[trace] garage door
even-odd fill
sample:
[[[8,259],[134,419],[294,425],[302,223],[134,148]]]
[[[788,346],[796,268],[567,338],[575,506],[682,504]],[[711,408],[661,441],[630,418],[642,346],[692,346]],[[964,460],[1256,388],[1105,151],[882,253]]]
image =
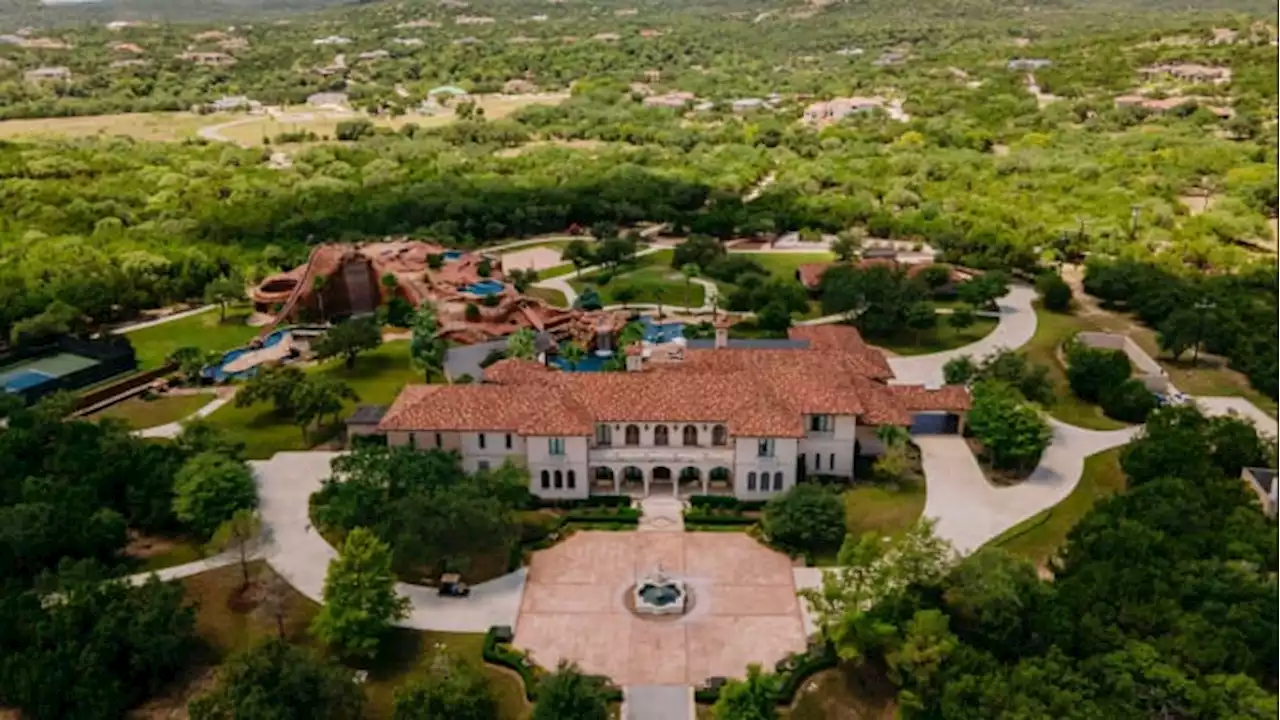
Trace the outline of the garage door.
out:
[[[957,434],[960,420],[956,414],[940,412],[913,413],[912,424],[910,430],[911,434]]]

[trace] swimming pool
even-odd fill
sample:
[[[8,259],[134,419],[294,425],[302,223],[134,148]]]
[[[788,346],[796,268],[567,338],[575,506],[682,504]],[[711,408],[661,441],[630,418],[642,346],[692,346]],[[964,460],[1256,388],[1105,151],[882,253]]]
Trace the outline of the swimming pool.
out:
[[[550,365],[564,371],[583,372],[601,372],[605,364],[612,359],[612,355],[598,355],[590,353],[581,358],[572,368],[562,355],[554,355],[549,359]],[[569,343],[561,343],[561,351]]]
[[[652,343],[661,343],[684,337],[683,333],[684,323],[678,322],[657,323],[651,316],[640,316],[639,321],[644,328],[644,341]]]
[[[224,354],[217,364],[204,367],[201,376],[219,383],[232,378],[250,377],[257,367],[236,373],[227,373],[222,369],[228,364],[247,353],[259,349],[272,347],[280,343],[290,332],[291,328],[284,328],[272,332],[264,338],[262,344],[258,347],[245,346],[228,351]]]
[[[465,254],[463,251],[455,250],[447,250],[442,253],[443,260],[448,261],[455,261],[461,258]]]
[[[464,287],[463,290],[471,294],[482,296],[492,295],[500,293],[504,290],[505,286],[502,282],[494,280],[483,280]]]

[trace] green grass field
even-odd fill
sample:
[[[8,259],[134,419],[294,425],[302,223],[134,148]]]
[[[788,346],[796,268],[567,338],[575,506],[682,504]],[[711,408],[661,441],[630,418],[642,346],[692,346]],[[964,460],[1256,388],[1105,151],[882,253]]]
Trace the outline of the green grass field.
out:
[[[1053,417],[1076,426],[1098,430],[1111,430],[1123,428],[1126,424],[1105,416],[1099,406],[1082,401],[1071,390],[1067,382],[1065,370],[1057,356],[1058,350],[1064,342],[1078,332],[1098,329],[1096,325],[1083,318],[1074,315],[1045,311],[1037,302],[1035,310],[1037,317],[1036,333],[1023,350],[1031,361],[1049,367],[1049,376],[1054,383],[1055,399],[1046,409]]]
[[[357,404],[390,404],[406,383],[423,382],[423,374],[410,366],[407,340],[382,344],[377,350],[360,355],[353,368],[348,370],[341,359],[308,368],[308,372],[321,372],[342,380],[352,387],[360,397],[359,403],[348,403],[339,417],[349,414]],[[228,404],[209,416],[210,422],[226,430],[234,437],[246,443],[246,455],[252,459],[266,459],[280,451],[308,449],[299,427],[276,415],[270,404],[262,403],[240,408]],[[316,441],[332,434],[313,432],[310,441]]]
[[[909,330],[903,330],[892,338],[887,340],[877,338],[870,340],[875,345],[897,354],[906,356],[925,354],[954,349],[977,341],[994,331],[999,322],[994,318],[976,317],[974,324],[962,329],[953,328],[947,321],[949,317],[939,314],[936,327],[918,334]]]
[[[216,398],[210,394],[197,395],[173,395],[147,399],[137,395],[87,417],[93,420],[108,418],[118,419],[135,429],[144,429],[178,421],[190,415]]]
[[[1047,563],[1063,545],[1069,532],[1099,500],[1124,490],[1126,483],[1119,461],[1122,447],[1086,457],[1082,477],[1074,490],[1063,501],[1010,529],[990,543],[1026,557],[1039,565]]]
[[[795,279],[796,269],[802,264],[835,262],[835,256],[828,252],[812,252],[800,253],[734,253],[743,255],[755,261],[765,268],[772,277],[787,279]]]
[[[667,267],[650,265],[614,276],[607,285],[593,284],[590,278],[569,282],[580,294],[588,287],[594,287],[599,293],[604,305],[623,304],[616,294],[622,287],[630,288],[635,295],[626,302],[633,303],[659,303],[691,307],[700,307],[705,299],[704,287],[695,283],[687,283],[679,271]]]
[[[125,334],[135,349],[140,370],[152,369],[162,365],[171,352],[185,346],[193,346],[205,351],[225,351],[245,344],[259,333],[259,329],[244,324],[251,311],[247,306],[228,309],[226,320],[221,321],[219,309],[215,309],[170,322]]]
[[[920,518],[925,504],[926,496],[923,479],[912,483],[904,483],[895,490],[872,484],[860,484],[844,492],[847,529],[849,533],[856,535],[871,532],[883,536],[896,536],[905,531]]]

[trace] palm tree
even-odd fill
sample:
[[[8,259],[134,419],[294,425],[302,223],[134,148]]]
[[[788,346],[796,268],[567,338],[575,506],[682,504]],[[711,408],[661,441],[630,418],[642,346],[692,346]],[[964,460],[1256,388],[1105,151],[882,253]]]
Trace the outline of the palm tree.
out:
[[[328,276],[322,275],[317,275],[313,278],[312,287],[318,303],[322,323],[327,322],[323,299],[324,291],[328,283]]]
[[[700,269],[695,263],[686,263],[680,269],[681,274],[685,277],[685,305],[686,309],[691,307],[690,302],[691,280],[700,276]]]
[[[562,349],[561,354],[571,370],[576,369],[578,365],[586,355],[586,350],[580,343],[575,341],[568,344]]]
[[[645,333],[643,324],[636,322],[631,322],[626,325],[621,332],[619,338],[619,347],[624,348],[628,347],[633,343],[643,341]]]
[[[530,328],[521,328],[507,338],[506,357],[526,359],[533,359],[536,355],[536,337]]]

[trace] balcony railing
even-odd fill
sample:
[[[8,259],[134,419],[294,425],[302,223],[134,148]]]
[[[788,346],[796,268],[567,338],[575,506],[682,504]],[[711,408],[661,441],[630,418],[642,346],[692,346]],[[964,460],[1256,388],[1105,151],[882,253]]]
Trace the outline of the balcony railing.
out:
[[[589,452],[589,462],[593,464],[622,463],[634,462],[641,463],[661,462],[669,464],[719,462],[727,466],[732,464],[734,454],[733,449],[727,446],[699,446],[695,447],[677,446],[614,446],[612,447],[593,447]]]

